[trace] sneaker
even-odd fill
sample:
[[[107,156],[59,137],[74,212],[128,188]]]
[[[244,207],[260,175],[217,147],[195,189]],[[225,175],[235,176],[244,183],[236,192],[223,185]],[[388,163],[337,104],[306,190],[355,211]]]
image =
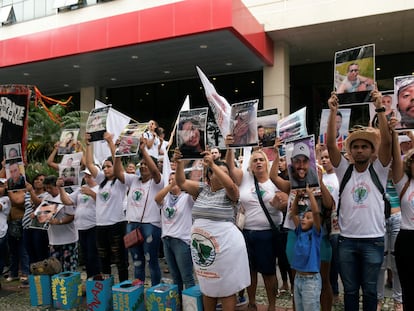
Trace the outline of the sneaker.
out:
[[[248,303],[247,299],[243,296],[238,296],[237,299],[236,307],[239,307],[244,305]]]
[[[17,277],[10,277],[10,276],[5,280],[8,282],[19,280],[19,278]]]
[[[21,282],[27,282],[28,281],[28,277],[26,276],[21,276],[20,279]]]

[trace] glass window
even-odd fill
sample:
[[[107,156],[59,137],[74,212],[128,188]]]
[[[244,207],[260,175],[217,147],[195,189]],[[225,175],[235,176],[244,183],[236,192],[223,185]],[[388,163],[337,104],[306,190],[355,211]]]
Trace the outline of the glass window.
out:
[[[35,0],[35,6],[34,17],[37,18],[38,18],[46,16],[46,0]]]
[[[23,19],[26,21],[32,19],[34,19],[35,5],[34,0],[28,0],[23,3]]]

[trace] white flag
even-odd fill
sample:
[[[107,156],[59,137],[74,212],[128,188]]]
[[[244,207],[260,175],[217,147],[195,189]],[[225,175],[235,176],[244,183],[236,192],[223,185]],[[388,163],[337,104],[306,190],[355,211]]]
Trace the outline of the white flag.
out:
[[[230,123],[231,107],[225,98],[218,94],[213,85],[197,65],[196,68],[204,88],[207,100],[211,109],[213,113],[217,124],[223,137],[226,137],[230,132]]]
[[[126,126],[130,122],[131,118],[116,110],[111,107],[109,110],[108,115],[106,121],[106,131],[114,135],[113,139],[114,143],[115,143],[119,136],[119,135]],[[106,141],[97,141],[93,142],[94,146],[94,161],[100,165],[102,164],[104,160],[111,156],[111,153]],[[95,99],[95,108],[99,108],[107,106],[105,104]]]

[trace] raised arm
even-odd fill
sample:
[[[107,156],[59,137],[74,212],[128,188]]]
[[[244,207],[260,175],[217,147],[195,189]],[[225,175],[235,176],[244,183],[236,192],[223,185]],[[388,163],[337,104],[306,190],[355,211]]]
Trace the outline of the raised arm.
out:
[[[94,165],[93,156],[93,146],[91,142],[90,141],[90,134],[86,133],[85,136],[86,149],[85,154],[85,164],[91,173],[91,174],[95,179],[98,173],[98,168]]]
[[[58,178],[57,182],[56,180],[56,185],[59,189],[60,195],[61,200],[64,205],[74,205],[74,203],[68,194],[63,187],[64,183],[63,178]]]
[[[210,151],[206,151],[201,154],[204,154],[203,164],[211,169],[214,174],[220,181],[224,188],[225,188],[227,196],[234,202],[238,201],[239,197],[239,191],[238,187],[229,174],[228,174],[221,169],[214,161]]]
[[[58,151],[59,146],[59,142],[56,142],[54,145],[54,147],[47,160],[47,165],[57,171],[59,171],[59,164],[55,162],[54,161],[55,158]]]
[[[398,132],[395,131],[395,127],[398,122],[398,120],[394,117],[392,117],[390,121],[390,127],[392,135],[392,155],[393,159],[391,164],[392,176],[393,181],[395,184],[399,182],[403,177],[404,173],[403,164],[398,136]]]
[[[339,149],[336,143],[336,116],[338,109],[339,105],[339,101],[337,96],[336,96],[335,92],[332,92],[330,97],[328,101],[328,105],[330,110],[328,121],[327,132],[327,146],[331,163],[334,167],[338,167],[341,159],[341,154]]]
[[[229,168],[229,173],[234,182],[238,185],[240,185],[242,180],[243,175],[243,171],[235,165],[234,151],[233,149],[228,147],[233,141],[233,137],[231,135],[227,135],[225,141],[227,149],[226,152],[225,161],[227,164]]]
[[[168,184],[156,194],[155,199],[156,203],[160,205],[163,203],[165,196],[169,193],[176,183],[175,179],[173,178],[174,179],[170,179],[170,183]]]
[[[199,182],[186,179],[184,171],[184,163],[181,159],[182,155],[178,148],[174,149],[174,154],[173,159],[176,163],[176,172],[175,176],[177,185],[179,186],[181,190],[185,191],[191,195],[194,199],[198,196],[199,192]]]
[[[139,148],[142,156],[145,161],[155,183],[158,184],[161,180],[161,175],[157,165],[149,154],[146,148],[145,147],[147,138],[141,137],[140,140],[140,146]]]
[[[306,191],[306,192],[308,195],[310,203],[313,216],[314,224],[314,225],[319,233],[321,229],[321,221],[319,208],[315,197],[313,191],[313,189],[307,186]]]
[[[279,173],[279,163],[280,159],[279,150],[281,143],[281,141],[278,137],[275,141],[275,146],[274,144],[275,150],[275,158],[272,164],[270,171],[269,176],[273,183],[282,191],[286,193],[290,193],[290,182],[287,180],[285,180],[279,176],[278,171]]]
[[[381,142],[378,148],[378,158],[383,166],[387,166],[391,160],[391,136],[389,128],[388,122],[385,115],[385,107],[382,106],[382,94],[377,90],[371,91],[371,96],[373,100],[374,106],[375,106],[378,118],[378,125],[380,132]]]
[[[298,213],[298,206],[299,198],[304,194],[300,191],[297,191],[295,195],[295,197],[292,203],[291,204],[291,208],[290,212],[291,218],[294,223],[295,227],[299,227],[298,226],[300,223],[300,221]]]

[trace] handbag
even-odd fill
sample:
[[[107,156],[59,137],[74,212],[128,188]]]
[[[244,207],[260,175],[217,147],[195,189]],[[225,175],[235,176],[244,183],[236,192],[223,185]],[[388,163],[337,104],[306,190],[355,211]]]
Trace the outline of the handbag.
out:
[[[129,248],[143,244],[144,240],[144,238],[141,232],[139,227],[138,227],[127,234],[123,237],[125,248]]]
[[[240,207],[238,209],[236,216],[236,225],[240,230],[244,230],[243,229],[245,225],[245,221],[246,219],[244,207],[241,204]]]
[[[140,229],[140,227],[136,228],[130,232],[124,235],[123,239],[125,248],[129,248],[143,244],[144,240],[144,238]],[[143,212],[141,218],[140,222],[142,222],[146,208],[149,194],[151,189],[152,181],[151,179],[150,183],[151,182],[149,186],[148,191],[146,198]]]
[[[261,196],[259,187],[258,182],[255,176],[254,175],[254,179],[256,191],[259,201],[260,204],[267,218],[273,232],[275,234],[279,233],[279,227],[275,225],[269,213],[269,212],[265,206],[263,200]]]

